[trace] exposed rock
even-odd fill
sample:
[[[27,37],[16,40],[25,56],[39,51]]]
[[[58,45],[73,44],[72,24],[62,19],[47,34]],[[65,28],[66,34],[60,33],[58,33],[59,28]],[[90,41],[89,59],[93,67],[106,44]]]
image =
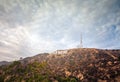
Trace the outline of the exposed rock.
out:
[[[66,78],[67,77],[69,77],[72,73],[68,71],[65,71]]]
[[[77,78],[79,78],[81,80],[85,79],[84,78],[83,74],[79,73],[77,76]]]

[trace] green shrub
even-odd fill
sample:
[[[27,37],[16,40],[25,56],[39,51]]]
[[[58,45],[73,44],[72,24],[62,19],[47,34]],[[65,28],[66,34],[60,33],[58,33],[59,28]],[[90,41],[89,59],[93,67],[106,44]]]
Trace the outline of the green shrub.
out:
[[[0,78],[0,82],[4,82],[4,79],[1,75]]]
[[[9,68],[11,68],[15,66],[18,66],[22,63],[19,61],[14,61],[13,63],[9,65]]]
[[[77,82],[77,80],[75,78],[71,78],[70,82]]]

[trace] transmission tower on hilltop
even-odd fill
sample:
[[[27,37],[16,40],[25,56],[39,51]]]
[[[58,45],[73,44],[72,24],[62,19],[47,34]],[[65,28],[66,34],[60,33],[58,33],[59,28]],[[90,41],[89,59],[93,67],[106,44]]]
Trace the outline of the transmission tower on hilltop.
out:
[[[80,48],[83,48],[83,44],[82,37],[82,32],[80,35]]]

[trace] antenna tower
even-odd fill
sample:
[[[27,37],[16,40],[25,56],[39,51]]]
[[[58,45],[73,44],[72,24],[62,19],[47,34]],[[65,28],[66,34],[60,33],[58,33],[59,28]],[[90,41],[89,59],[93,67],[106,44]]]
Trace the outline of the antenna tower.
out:
[[[80,35],[80,48],[83,48],[82,36],[82,32]]]

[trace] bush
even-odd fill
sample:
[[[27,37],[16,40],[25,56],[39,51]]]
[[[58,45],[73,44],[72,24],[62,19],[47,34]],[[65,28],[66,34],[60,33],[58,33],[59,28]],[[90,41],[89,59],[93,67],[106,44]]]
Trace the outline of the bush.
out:
[[[75,78],[71,78],[70,82],[77,82],[77,80]]]
[[[15,61],[8,67],[11,68],[15,66],[18,66],[22,63],[19,61]]]
[[[4,79],[1,75],[0,78],[0,82],[4,82]]]

